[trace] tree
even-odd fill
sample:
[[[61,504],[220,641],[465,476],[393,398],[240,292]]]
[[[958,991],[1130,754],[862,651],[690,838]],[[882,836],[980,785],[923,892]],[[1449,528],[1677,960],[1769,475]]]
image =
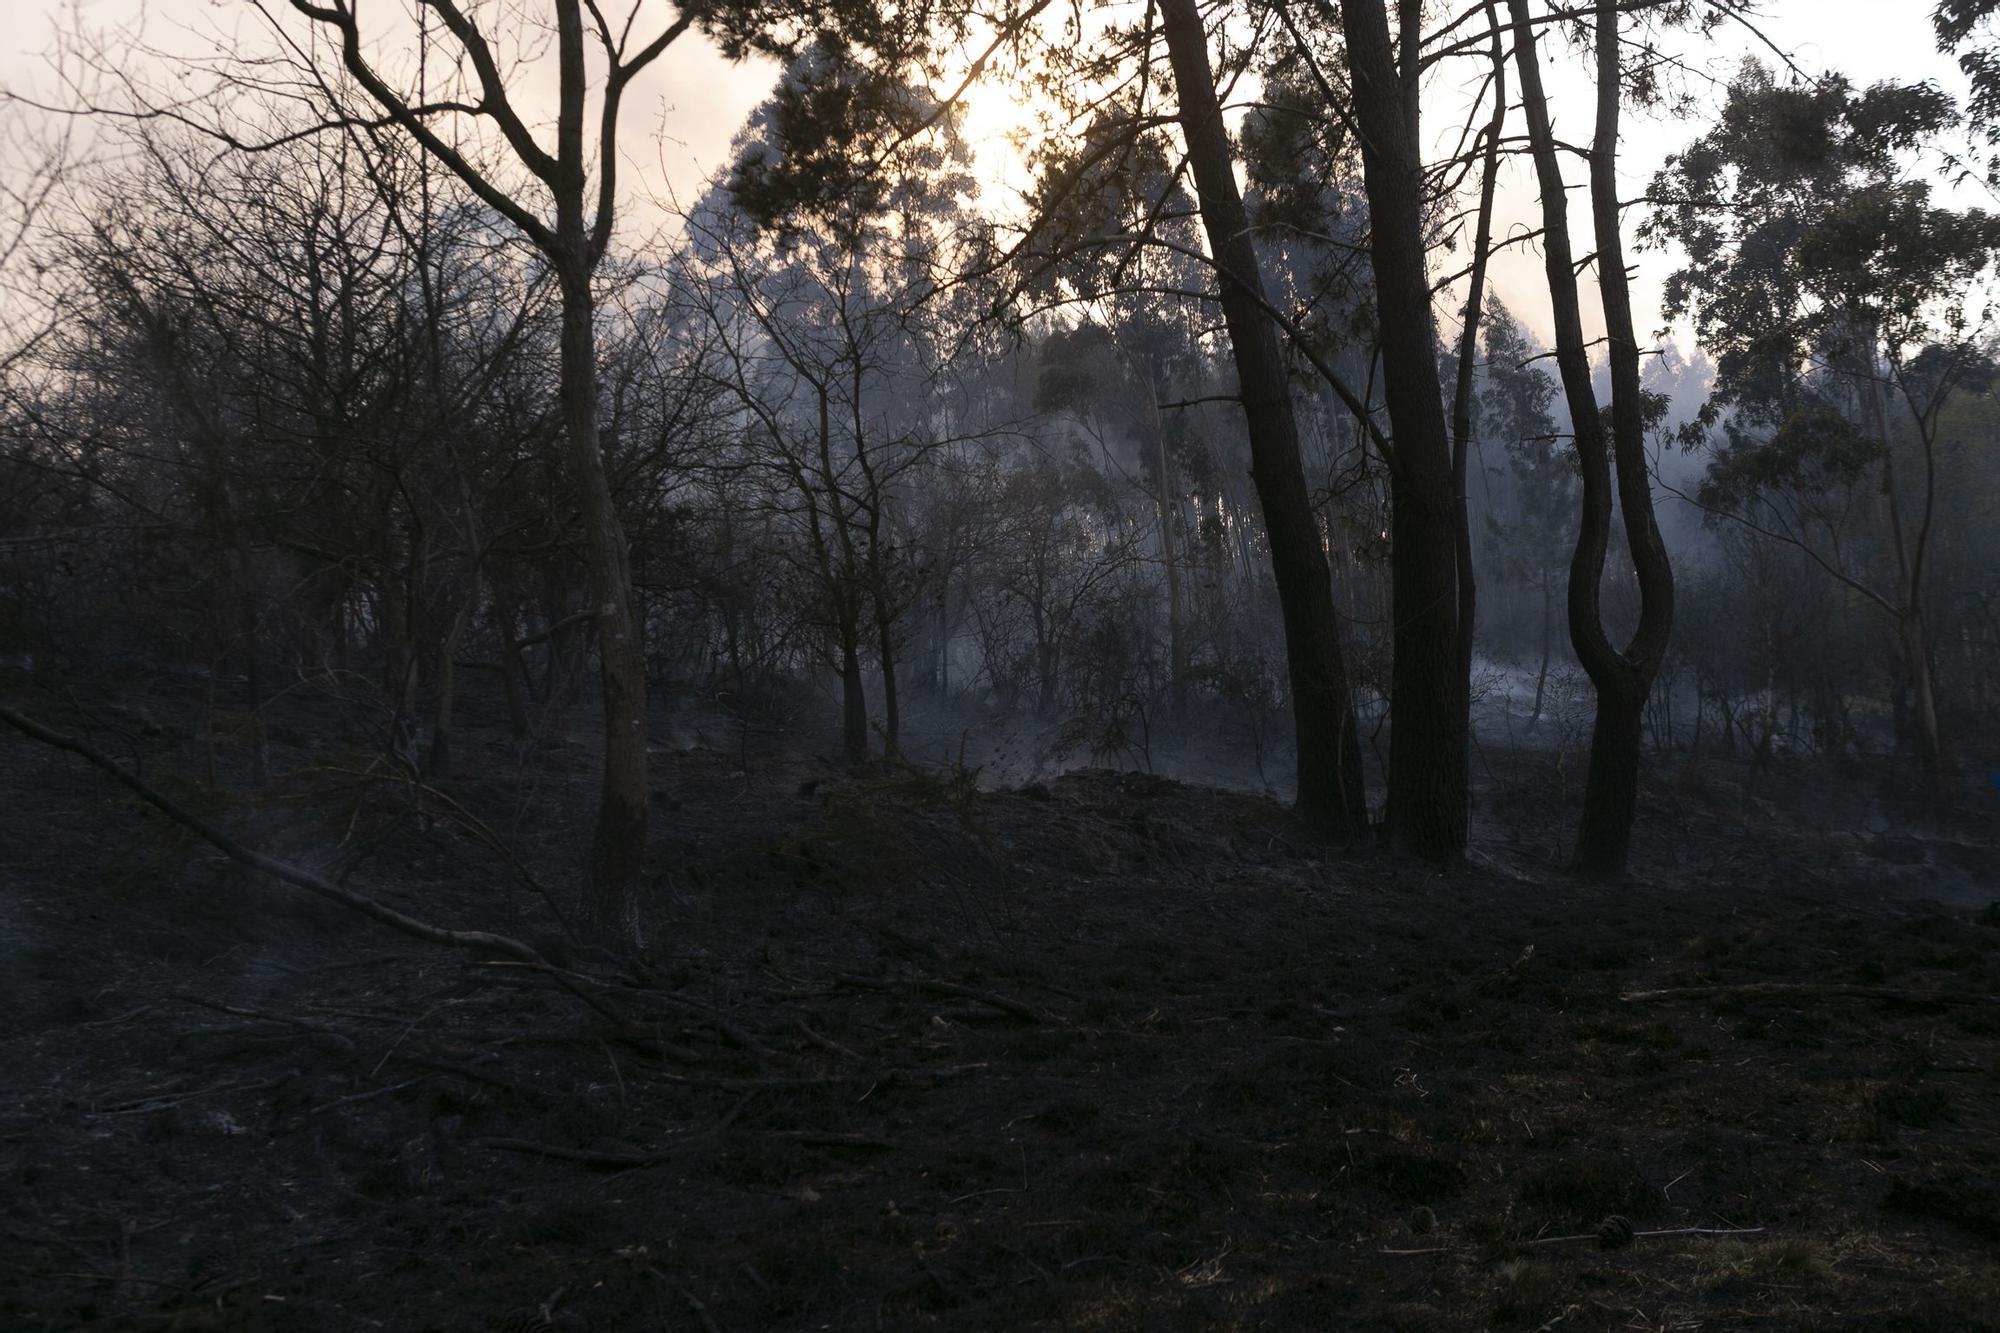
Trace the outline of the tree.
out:
[[[1389,825],[1393,845],[1431,860],[1445,860],[1464,852],[1467,820],[1469,659],[1461,660],[1459,586],[1464,520],[1463,486],[1454,478],[1453,447],[1445,417],[1426,259],[1423,168],[1419,137],[1417,85],[1421,5],[1407,1],[1400,6],[1403,49],[1400,67],[1383,0],[1346,0],[1341,9],[1353,87],[1353,113],[1362,143],[1385,395],[1393,429],[1392,486],[1395,645],[1392,690],[1393,725],[1389,779]]]
[[[1646,418],[1622,240],[1616,166],[1619,115],[1624,93],[1618,10],[1608,5],[1597,10],[1594,35],[1597,113],[1590,159],[1590,189],[1598,282],[1605,320],[1612,385],[1608,441],[1595,395],[1583,334],[1566,194],[1527,0],[1509,0],[1524,108],[1541,193],[1544,251],[1555,324],[1557,360],[1570,413],[1582,481],[1582,515],[1568,583],[1568,619],[1572,644],[1595,690],[1597,706],[1575,862],[1576,870],[1593,879],[1616,880],[1626,871],[1635,812],[1646,700],[1665,654],[1673,619],[1673,576],[1655,518],[1645,443]],[[1604,623],[1602,588],[1610,539],[1614,488],[1641,594],[1639,621],[1623,649],[1613,645]]]
[[[835,169],[799,142],[798,122],[841,86],[839,47],[816,45],[794,64],[738,142],[730,177],[689,218],[699,260],[683,266],[690,300],[715,330],[723,360],[718,377],[751,420],[745,440],[771,474],[802,539],[834,633],[843,684],[843,747],[849,762],[860,763],[869,753],[862,656],[871,647],[881,672],[884,750],[896,754],[900,740],[899,651],[902,619],[918,596],[920,578],[899,516],[913,475],[933,455],[971,438],[953,434],[952,392],[971,311],[963,290],[940,275],[975,267],[983,258],[982,232],[962,206],[978,189],[964,170],[969,154],[949,113],[927,124],[924,145],[912,146],[860,188],[828,196],[822,174]],[[881,100],[878,114],[919,104],[914,89],[881,87],[851,69]]]
[[[1939,724],[1931,604],[1941,465],[1940,422],[1954,396],[1990,377],[1972,295],[2000,248],[2000,217],[1934,206],[1929,182],[1908,176],[1902,156],[1927,144],[1957,120],[1949,98],[1927,85],[1881,84],[1859,92],[1837,77],[1812,86],[1783,86],[1753,63],[1734,82],[1717,125],[1669,163],[1656,182],[1655,234],[1683,246],[1688,260],[1668,281],[1668,314],[1693,314],[1701,341],[1717,358],[1717,385],[1701,424],[1725,435],[1697,501],[1706,510],[1798,547],[1824,571],[1882,612],[1891,627],[1909,700],[1904,731],[1934,800],[1943,799],[1950,759]],[[1872,540],[1855,540],[1874,509]]]
[[[647,824],[647,682],[634,606],[628,550],[599,439],[595,275],[611,241],[616,217],[621,99],[634,78],[692,26],[699,11],[686,9],[655,34],[635,42],[631,30],[643,7],[635,4],[619,25],[588,0],[552,0],[556,42],[556,114],[553,152],[540,141],[517,104],[519,89],[510,87],[485,16],[452,0],[419,0],[419,24],[435,16],[473,76],[476,101],[431,101],[428,88],[400,88],[369,54],[355,0],[290,0],[292,10],[332,33],[345,70],[390,123],[409,135],[534,244],[551,264],[561,296],[560,399],[572,481],[590,556],[589,573],[603,696],[604,753],[600,801],[583,899],[584,930],[600,940],[632,942],[637,938],[637,896],[642,880]],[[437,122],[452,119],[491,123],[533,185],[520,188],[476,161]],[[587,122],[594,83],[598,102],[594,133]],[[602,70],[593,70],[590,49],[595,44]]]
[[[1208,55],[1207,35],[1195,0],[1162,0],[1160,15],[1180,103],[1179,114],[1237,368],[1241,401],[1250,432],[1253,476],[1271,546],[1271,560],[1283,613],[1297,737],[1299,806],[1334,837],[1351,842],[1366,832],[1367,820],[1357,732],[1333,602],[1324,538],[1307,501],[1290,386],[1277,331],[1270,316]]]

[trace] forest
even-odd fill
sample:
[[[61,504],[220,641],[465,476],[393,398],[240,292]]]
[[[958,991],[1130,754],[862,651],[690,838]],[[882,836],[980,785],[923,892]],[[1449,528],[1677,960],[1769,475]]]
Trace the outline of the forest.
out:
[[[0,1319],[18,1329],[1847,1329],[2000,1330],[2000,42],[1997,0],[1071,0],[221,0],[209,5],[46,7],[46,49],[0,69],[0,1048]],[[1813,15],[1919,35],[1897,77],[1825,66]]]

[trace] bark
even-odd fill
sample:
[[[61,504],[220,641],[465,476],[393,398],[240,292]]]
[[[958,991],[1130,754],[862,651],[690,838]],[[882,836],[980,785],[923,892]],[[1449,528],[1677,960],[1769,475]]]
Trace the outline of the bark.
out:
[[[1174,529],[1178,506],[1174,503],[1169,476],[1170,463],[1160,410],[1156,405],[1152,411],[1156,457],[1155,482],[1155,500],[1160,533],[1161,553],[1168,598],[1170,701],[1174,718],[1177,722],[1185,719],[1188,690],[1188,651],[1183,592]],[[1155,404],[1159,398],[1159,386],[1155,377]]]
[[[1497,10],[1488,6],[1494,109],[1486,129],[1480,193],[1467,295],[1458,350],[1452,414],[1452,473],[1457,523],[1455,554],[1458,586],[1455,683],[1461,692],[1455,706],[1468,747],[1471,741],[1471,681],[1477,614],[1477,595],[1471,527],[1468,512],[1467,480],[1471,439],[1473,383],[1490,248],[1499,159],[1499,142],[1505,128],[1507,97],[1505,50]],[[1406,73],[1411,56],[1410,34],[1405,34]],[[1538,683],[1537,710],[1539,714],[1540,687]]]
[[[497,648],[499,672],[502,680],[512,739],[518,744],[529,740],[531,725],[527,704],[531,689],[521,657],[521,645],[517,636],[517,597],[510,582],[504,583],[496,576],[493,581],[493,605],[489,620]]]
[[[256,575],[249,546],[241,531],[233,532],[238,579],[238,596],[245,671],[245,705],[250,733],[251,779],[253,787],[261,789],[268,785],[270,777],[269,746],[262,714],[266,696],[260,619],[256,586]]]
[[[1552,648],[1552,588],[1545,578],[1543,584],[1540,661],[1536,682],[1536,689],[1533,707],[1527,726],[1530,731],[1535,729],[1543,710]]]
[[[628,943],[635,940],[637,899],[642,879],[647,819],[646,683],[643,656],[632,614],[633,602],[623,528],[616,513],[598,436],[594,297],[589,269],[579,261],[562,268],[561,400],[572,480],[577,488],[588,553],[588,578],[597,631],[605,747],[598,816],[583,894],[581,921],[586,935],[605,942]]]
[[[1924,515],[1914,545],[1907,540],[1894,468],[1894,446],[1885,394],[1880,377],[1871,364],[1870,401],[1882,452],[1882,489],[1896,560],[1901,605],[1894,610],[1897,644],[1911,695],[1906,715],[1907,728],[1933,807],[1941,807],[1946,799],[1948,760],[1938,724],[1934,685],[1925,630],[1924,591],[1930,512],[1936,474],[1927,438]]]
[[[1341,8],[1361,135],[1385,395],[1395,443],[1391,469],[1394,650],[1391,687],[1394,712],[1389,770],[1389,827],[1393,847],[1434,861],[1456,858],[1465,848],[1468,789],[1467,683],[1459,666],[1460,545],[1464,519],[1462,487],[1456,486],[1438,371],[1423,226],[1423,187],[1413,104],[1399,71],[1382,0],[1349,0]]]
[[[885,755],[899,754],[900,719],[894,644],[894,624],[886,606],[878,605],[877,623],[878,653],[881,665],[884,712],[883,730]]]
[[[867,718],[863,676],[860,663],[858,615],[843,609],[841,629],[843,705],[843,749],[845,761],[854,765],[865,763],[868,757]]]
[[[457,655],[473,613],[477,590],[476,582],[471,597],[455,614],[438,652],[435,701],[431,742],[428,760],[428,772],[432,778],[447,779],[453,776],[451,735],[456,702]]]
[[[1206,37],[1196,0],[1161,0],[1161,15],[1204,226],[1218,272],[1219,294],[1231,340],[1251,448],[1251,474],[1263,511],[1284,627],[1297,739],[1299,808],[1331,837],[1343,841],[1360,840],[1368,826],[1357,729],[1332,597],[1331,576],[1321,535],[1308,501],[1290,389],[1276,329],[1265,308],[1263,289],[1209,62]]]
[[[1635,811],[1645,703],[1666,648],[1673,613],[1673,579],[1651,506],[1651,481],[1645,460],[1637,346],[1625,269],[1615,175],[1621,84],[1617,11],[1607,7],[1596,16],[1598,116],[1590,166],[1590,191],[1613,390],[1611,437],[1607,440],[1592,386],[1569,236],[1567,204],[1526,0],[1509,0],[1531,142],[1542,198],[1545,258],[1557,333],[1557,358],[1573,425],[1583,484],[1583,513],[1569,576],[1568,609],[1572,644],[1595,689],[1598,704],[1574,866],[1587,879],[1614,880],[1626,873]],[[1642,597],[1638,628],[1622,652],[1610,642],[1602,621],[1601,586],[1610,533],[1614,484]]]
[[[548,258],[562,293],[559,392],[569,465],[588,553],[588,578],[599,649],[605,740],[600,808],[583,889],[582,928],[607,944],[636,943],[636,910],[646,835],[646,684],[624,533],[617,516],[598,435],[593,276],[612,235],[619,155],[616,138],[622,96],[631,79],[688,30],[696,14],[684,11],[653,39],[627,48],[606,38],[609,68],[596,83],[600,104],[593,152],[586,150],[586,110],[593,83],[586,55],[585,0],[559,0],[553,5],[557,67],[554,153],[547,152],[517,110],[478,21],[458,5],[431,5],[466,57],[479,89],[475,112],[498,128],[517,163],[535,177],[553,204],[553,222],[498,185],[367,61],[357,7],[291,0],[291,8],[337,38],[343,65],[361,89],[432,158],[441,162]],[[590,19],[603,33],[603,16],[590,4]],[[588,174],[593,156],[598,174],[594,192]]]
[[[1933,673],[1931,667],[1922,607],[1913,607],[1899,621],[1899,640],[1911,686],[1910,712],[1918,758],[1933,804],[1942,804],[1947,792],[1947,759],[1938,720]]]

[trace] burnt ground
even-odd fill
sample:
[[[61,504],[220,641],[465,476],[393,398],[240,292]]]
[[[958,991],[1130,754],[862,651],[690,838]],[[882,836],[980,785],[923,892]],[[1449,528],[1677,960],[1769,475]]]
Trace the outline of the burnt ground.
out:
[[[1144,776],[1087,771],[1017,792],[979,792],[961,776],[884,767],[855,776],[767,737],[756,753],[697,750],[660,759],[651,953],[638,965],[562,950],[534,883],[557,884],[587,812],[587,751],[513,755],[493,731],[465,738],[466,777],[417,793],[371,758],[360,723],[299,699],[274,734],[283,779],[255,800],[206,787],[188,699],[83,702],[14,682],[22,707],[143,765],[147,779],[260,845],[434,921],[528,936],[564,964],[560,974],[430,947],[232,867],[72,757],[0,737],[0,1328],[37,1330],[1464,1329],[2000,1330],[2000,914],[1967,898],[1997,873],[1991,828],[1918,838],[1785,814],[1817,800],[1810,774],[1764,776],[1754,799],[1725,765],[1681,763],[1649,784],[1642,877],[1607,891],[1537,869],[1564,822],[1565,769],[1550,755],[1489,765],[1481,859],[1447,874],[1314,845],[1274,803]]]

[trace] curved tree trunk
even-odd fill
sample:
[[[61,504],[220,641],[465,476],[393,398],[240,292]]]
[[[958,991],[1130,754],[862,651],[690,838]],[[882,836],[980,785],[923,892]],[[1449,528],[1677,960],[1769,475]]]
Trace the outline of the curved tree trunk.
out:
[[[1596,21],[1598,107],[1590,174],[1599,281],[1606,324],[1613,391],[1611,438],[1607,440],[1595,397],[1582,329],[1575,265],[1569,239],[1567,204],[1526,0],[1510,0],[1524,103],[1542,197],[1545,257],[1557,335],[1557,358],[1570,411],[1583,482],[1583,513],[1570,570],[1568,605],[1572,643],[1596,691],[1598,705],[1575,858],[1576,871],[1592,879],[1622,878],[1628,863],[1642,745],[1644,706],[1665,651],[1672,620],[1674,593],[1670,563],[1654,517],[1644,446],[1637,347],[1623,254],[1615,173],[1621,87],[1616,9],[1600,9]],[[1600,588],[1610,537],[1614,458],[1615,488],[1641,593],[1640,624],[1623,652],[1612,645],[1603,626]]]
[[[1251,448],[1251,472],[1263,512],[1284,626],[1297,740],[1298,808],[1336,840],[1359,841],[1368,827],[1358,736],[1332,595],[1331,576],[1320,531],[1308,501],[1290,387],[1276,330],[1265,308],[1262,284],[1209,62],[1206,37],[1196,0],[1161,0],[1161,14],[1204,226],[1217,268],[1219,292],[1234,355]]]
[[[1499,143],[1506,127],[1507,95],[1505,50],[1496,7],[1488,6],[1494,109],[1486,128],[1480,194],[1454,386],[1452,421],[1452,474],[1456,505],[1456,564],[1458,587],[1455,683],[1460,689],[1455,708],[1467,746],[1471,745],[1471,684],[1477,614],[1477,589],[1467,491],[1475,362],[1481,325],[1499,164]],[[1467,755],[1467,795],[1470,799],[1470,759]]]

